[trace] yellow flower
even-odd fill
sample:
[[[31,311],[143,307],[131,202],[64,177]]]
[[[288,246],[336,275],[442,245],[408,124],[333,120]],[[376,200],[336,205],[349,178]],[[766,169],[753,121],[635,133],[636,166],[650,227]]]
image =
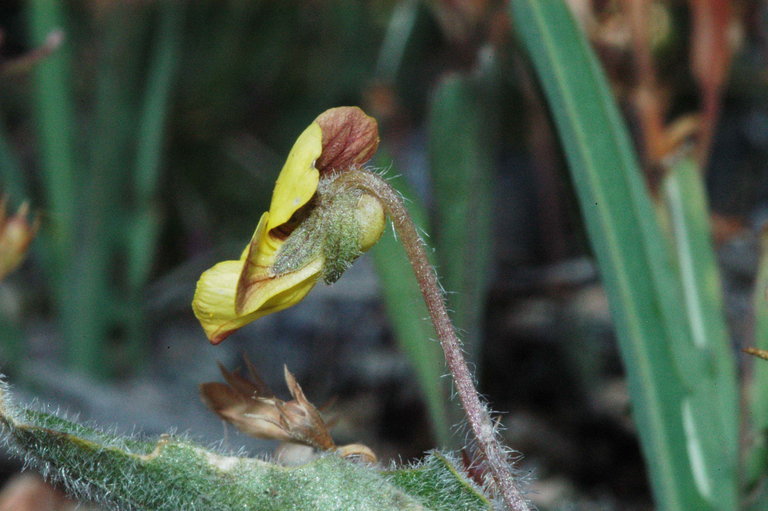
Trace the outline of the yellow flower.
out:
[[[325,111],[300,135],[289,154],[276,183],[269,210],[263,214],[249,244],[242,253],[240,259],[221,262],[209,269],[200,277],[192,304],[194,312],[211,342],[217,344],[237,329],[265,315],[290,307],[304,298],[321,276],[328,283],[335,281],[353,260],[377,241],[384,229],[384,212],[377,199],[358,190],[347,190],[333,184],[341,173],[354,171],[370,159],[378,147],[378,133],[376,122],[357,107],[340,107]]]

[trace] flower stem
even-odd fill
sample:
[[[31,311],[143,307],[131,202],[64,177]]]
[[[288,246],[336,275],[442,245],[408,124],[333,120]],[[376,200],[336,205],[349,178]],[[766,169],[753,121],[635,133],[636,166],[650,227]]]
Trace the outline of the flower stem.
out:
[[[478,449],[487,463],[497,490],[510,511],[528,511],[530,508],[513,476],[511,463],[495,431],[490,415],[479,397],[471,374],[463,355],[460,341],[446,308],[443,292],[434,269],[428,259],[423,242],[399,194],[379,175],[364,169],[343,173],[336,181],[340,185],[361,189],[377,197],[382,203],[409,258],[440,342],[448,368],[452,375],[456,390],[476,440]]]

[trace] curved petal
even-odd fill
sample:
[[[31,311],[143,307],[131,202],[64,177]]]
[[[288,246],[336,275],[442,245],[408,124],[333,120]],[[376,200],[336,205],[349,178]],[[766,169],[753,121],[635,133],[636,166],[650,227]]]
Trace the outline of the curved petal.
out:
[[[265,274],[263,279],[254,283],[247,302],[248,308],[244,313],[237,313],[235,306],[235,295],[238,281],[243,269],[244,261],[225,261],[217,264],[202,274],[198,282],[192,305],[195,314],[210,341],[216,345],[236,330],[265,315],[290,307],[303,299],[315,284],[322,268],[323,259],[317,259],[300,270],[276,277],[270,277]]]
[[[243,265],[243,261],[225,261],[217,264],[203,273],[198,281],[192,304],[194,313],[204,330],[209,340],[215,344],[219,343],[231,333],[248,323],[247,319],[235,313],[234,296],[236,287]]]
[[[313,122],[299,137],[290,152],[278,178],[275,186],[269,210],[270,216],[267,229],[269,231],[287,222],[296,211],[310,200],[316,191],[319,179],[319,172],[315,167],[315,162],[322,152],[322,132],[319,124]]]
[[[295,304],[302,299],[315,283],[323,268],[324,260],[318,257],[305,266],[293,272],[273,276],[269,268],[249,264],[248,259],[244,262],[238,284],[234,304],[235,312],[241,314],[250,314],[256,311],[267,311],[263,314],[274,312]],[[311,281],[311,284],[302,295],[292,295],[289,291],[293,290],[304,281]],[[284,306],[280,306],[285,302],[290,302]]]
[[[282,310],[294,305],[302,300],[316,284],[322,270],[324,262],[320,257],[300,270],[269,279],[256,288],[248,305],[255,304],[264,300],[250,316],[256,315],[253,319]]]
[[[269,212],[264,212],[260,219],[249,243],[244,249],[240,256],[240,260],[251,260],[255,264],[266,268],[271,266],[275,260],[277,251],[282,244],[282,241],[277,240],[274,247],[270,245],[265,245],[264,241],[270,216]]]

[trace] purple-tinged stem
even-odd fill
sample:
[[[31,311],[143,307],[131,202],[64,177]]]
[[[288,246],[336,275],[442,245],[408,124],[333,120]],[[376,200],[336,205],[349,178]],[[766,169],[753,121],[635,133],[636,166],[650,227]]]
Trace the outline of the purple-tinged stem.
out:
[[[472,376],[464,358],[461,343],[446,308],[443,292],[438,282],[436,273],[429,261],[421,238],[399,194],[379,175],[362,168],[342,174],[336,181],[340,185],[363,190],[377,197],[382,203],[394,226],[396,232],[412,266],[440,342],[448,368],[453,377],[455,388],[466,414],[481,454],[486,462],[495,484],[496,489],[510,511],[529,511],[530,507],[517,485],[511,471],[512,465],[496,434],[489,413],[479,397]]]

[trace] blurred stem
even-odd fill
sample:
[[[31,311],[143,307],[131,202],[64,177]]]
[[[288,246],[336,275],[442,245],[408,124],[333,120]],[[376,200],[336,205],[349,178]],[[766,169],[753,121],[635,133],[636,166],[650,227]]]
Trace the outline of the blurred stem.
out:
[[[419,5],[417,0],[401,0],[394,7],[381,47],[376,67],[377,71],[377,77],[392,84],[396,78],[401,65],[405,49],[416,22]]]
[[[120,208],[120,197],[127,184],[130,168],[124,163],[129,156],[127,148],[132,135],[134,104],[130,93],[131,87],[130,78],[135,68],[137,23],[125,23],[126,16],[132,13],[128,7],[121,4],[107,7],[98,20],[99,55],[96,68],[96,97],[93,122],[95,128],[88,147],[90,159],[88,166],[83,169],[88,181],[84,183],[82,226],[82,236],[80,240],[80,256],[71,263],[76,269],[73,281],[74,295],[70,297],[76,308],[66,319],[69,324],[68,336],[69,348],[68,352],[69,364],[92,376],[105,377],[113,370],[116,357],[108,357],[107,347],[110,329],[115,326],[118,312],[111,267],[123,229],[121,223],[123,212]],[[113,308],[105,308],[105,304],[112,304]]]
[[[733,50],[732,45],[732,22],[734,9],[732,0],[688,0],[692,18],[692,28],[690,32],[691,70],[699,88],[701,117],[697,151],[698,164],[702,169],[706,168],[712,146],[724,88],[727,80]]]
[[[650,23],[650,11],[652,4],[649,0],[635,0],[626,3],[625,8],[628,12],[631,24],[631,36],[633,51],[633,61],[635,77],[635,87],[632,97],[642,134],[643,157],[642,164],[648,178],[653,168],[660,163],[661,159],[667,155],[669,149],[666,145],[664,119],[664,108],[659,100],[660,95],[649,37]]]
[[[5,195],[9,195],[12,201],[21,201],[27,199],[27,189],[22,170],[18,160],[13,152],[11,145],[8,141],[7,137],[7,133],[2,121],[0,119],[0,192]]]
[[[483,318],[488,290],[492,253],[491,233],[492,229],[493,169],[491,143],[494,123],[487,111],[488,81],[460,74],[452,74],[442,79],[434,93],[430,108],[428,154],[438,221],[435,226],[438,259],[444,287],[456,293],[449,296],[448,301],[456,325],[464,334],[464,344],[470,361],[478,361],[482,342]]]
[[[76,215],[76,191],[77,187],[75,153],[73,146],[73,127],[75,126],[73,110],[70,52],[66,43],[36,67],[34,77],[34,101],[38,126],[42,179],[52,228],[47,231],[51,255],[46,265],[50,270],[50,275],[55,284],[68,281],[61,271],[71,256],[74,239],[74,222]],[[45,0],[31,0],[27,6],[30,35],[33,44],[41,44],[52,30],[64,28],[64,3]]]
[[[567,240],[567,229],[565,221],[562,178],[559,173],[563,163],[556,136],[552,126],[544,97],[534,80],[530,67],[525,64],[521,55],[513,55],[514,71],[524,98],[525,123],[527,127],[527,143],[532,156],[533,177],[535,181],[538,224],[537,228],[541,240],[547,240],[542,245],[547,261],[555,262],[566,258],[568,253]]]
[[[131,313],[128,323],[128,348],[127,361],[134,367],[140,365],[145,355],[145,335],[142,292],[152,266],[160,224],[160,215],[156,202],[156,198],[163,151],[164,130],[173,80],[177,70],[182,39],[181,28],[183,24],[184,4],[165,0],[162,5],[159,31],[152,60],[149,67],[149,75],[139,125],[135,172],[135,199],[133,216],[128,243],[127,282]]]
[[[521,511],[530,509],[511,472],[511,464],[500,442],[486,407],[481,402],[469,369],[464,359],[461,344],[447,311],[443,294],[436,273],[427,256],[423,242],[399,194],[380,176],[362,169],[355,172],[349,172],[341,176],[338,181],[340,185],[364,190],[380,199],[392,222],[412,266],[444,353],[447,365],[453,377],[456,391],[463,406],[481,454],[487,465],[499,494],[510,511]]]
[[[5,373],[19,371],[20,367],[24,360],[25,350],[24,343],[25,339],[22,330],[7,311],[0,311],[0,360],[2,360],[2,369]]]

